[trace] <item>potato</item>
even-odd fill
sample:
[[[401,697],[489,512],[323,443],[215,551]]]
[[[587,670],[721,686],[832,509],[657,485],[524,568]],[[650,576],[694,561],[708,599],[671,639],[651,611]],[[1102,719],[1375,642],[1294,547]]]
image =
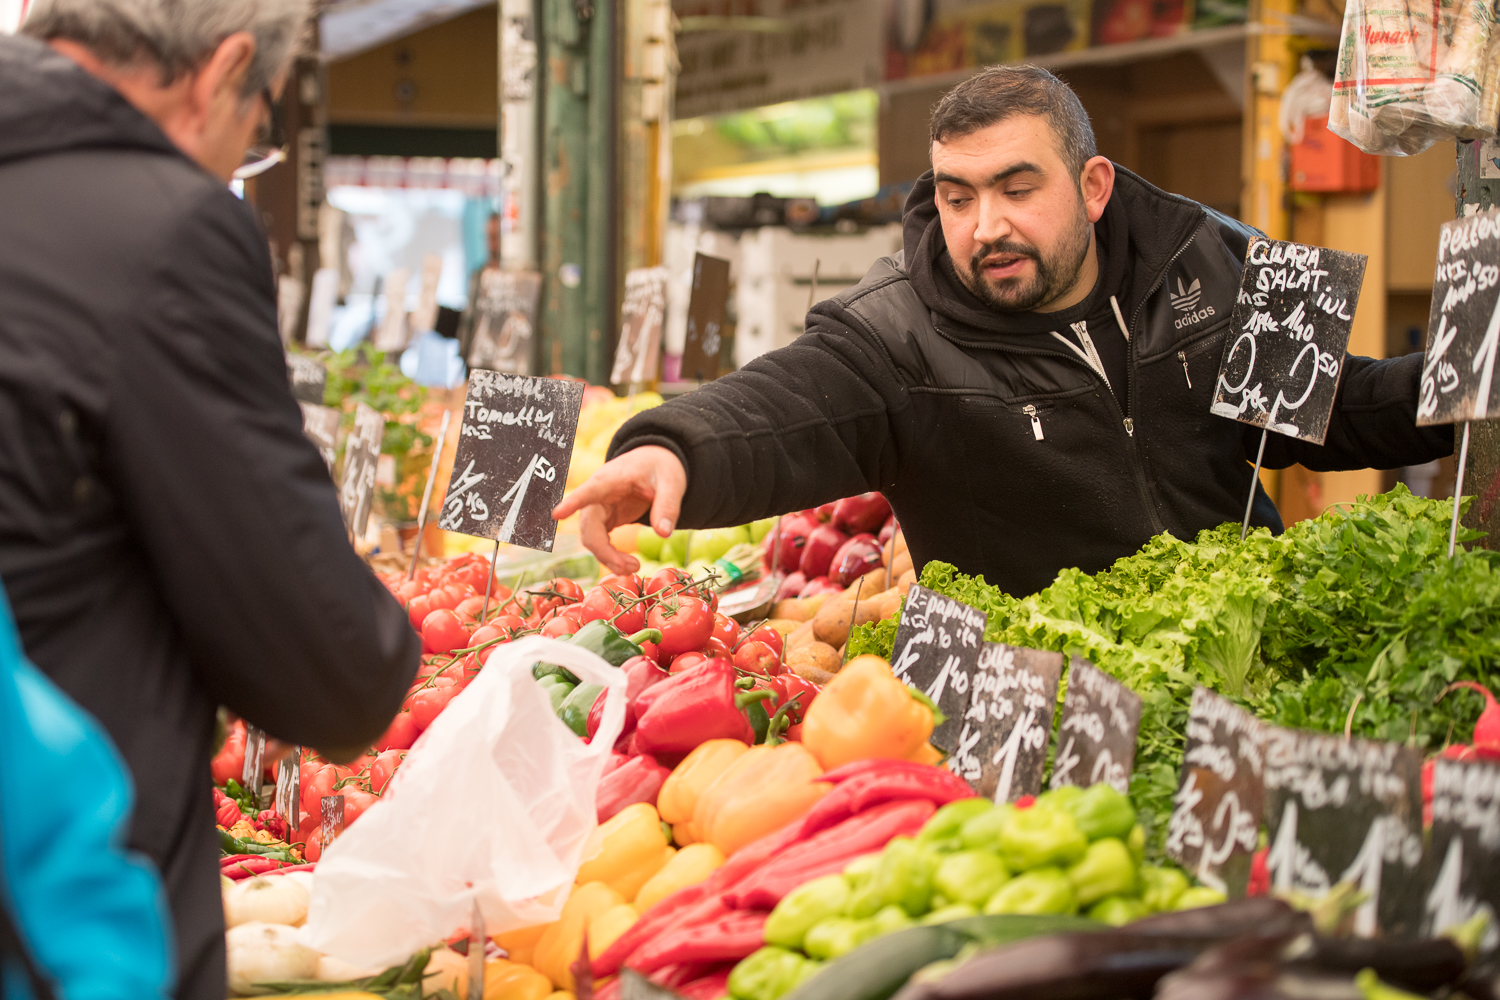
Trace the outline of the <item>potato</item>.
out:
[[[858,592],[862,601],[885,589],[886,568],[882,566],[871,571],[858,578],[845,589],[843,596],[852,598]]]
[[[904,596],[903,592],[898,587],[894,587],[889,590],[877,595],[871,602],[873,614],[877,616],[877,620],[882,620],[890,617],[896,613]]]
[[[817,640],[806,644],[790,652],[787,656],[787,666],[796,674],[819,684],[825,683],[839,670],[841,662],[838,652],[832,645]],[[826,678],[818,679],[814,674],[828,674]]]
[[[788,652],[812,642],[816,641],[812,623],[808,622],[803,624],[787,635],[784,640],[784,649]]]
[[[795,620],[782,618],[772,618],[763,623],[763,624],[775,631],[785,639],[786,636],[797,629],[803,623]]]
[[[824,604],[812,621],[814,635],[818,640],[836,646],[847,642],[851,624],[867,624],[879,620],[876,607],[873,601],[860,600],[856,608],[854,598],[841,596]]]
[[[909,570],[901,575],[898,581],[897,587],[904,597],[912,586],[917,582],[917,575],[915,570]]]
[[[810,609],[804,602],[797,598],[790,598],[775,603],[771,610],[772,620],[782,620],[800,623],[808,621],[813,617],[814,609]]]
[[[912,557],[909,552],[901,552],[897,557],[891,568],[893,578],[898,579],[906,573],[914,568]]]

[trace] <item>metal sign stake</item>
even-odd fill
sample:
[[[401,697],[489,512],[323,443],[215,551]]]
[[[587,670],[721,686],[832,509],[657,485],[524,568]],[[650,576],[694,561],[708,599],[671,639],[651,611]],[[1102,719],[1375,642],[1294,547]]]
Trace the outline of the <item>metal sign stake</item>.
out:
[[[1240,538],[1242,542],[1247,537],[1250,518],[1262,463],[1267,439],[1268,428],[1263,428],[1253,472],[1252,479],[1245,509]]]
[[[1456,473],[1456,478],[1453,493],[1453,511],[1451,521],[1448,554],[1452,559],[1456,553],[1456,537],[1459,524],[1460,510],[1460,502],[1462,494],[1470,437],[1470,421],[1465,421]]]
[[[418,562],[429,504],[447,432],[451,418],[451,411],[445,410],[443,416],[418,514],[417,532],[412,557],[407,576],[408,581],[413,579]]]

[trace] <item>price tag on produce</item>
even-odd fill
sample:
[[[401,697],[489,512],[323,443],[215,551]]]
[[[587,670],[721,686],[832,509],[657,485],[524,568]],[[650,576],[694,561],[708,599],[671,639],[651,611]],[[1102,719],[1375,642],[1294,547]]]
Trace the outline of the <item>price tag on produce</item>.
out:
[[[287,353],[285,357],[293,395],[299,402],[318,405],[323,403],[328,371],[324,365],[313,359],[299,354]]]
[[[343,831],[345,826],[345,808],[346,800],[344,796],[336,794],[320,797],[320,825],[319,836],[321,849],[326,850]]]
[[[1321,445],[1327,431],[1367,260],[1364,255],[1257,237],[1251,240],[1211,408],[1212,413]]]
[[[1416,416],[1418,427],[1500,417],[1500,385],[1494,377],[1497,349],[1500,345],[1500,209],[1494,209],[1441,224],[1436,273],[1433,284],[1427,342]]]
[[[266,740],[265,732],[256,727],[247,725],[246,730],[245,756],[242,766],[241,785],[256,797],[258,809],[260,791],[262,786],[263,768],[262,764]]]
[[[1058,745],[1050,786],[1054,788],[1070,785],[1088,787],[1105,781],[1122,794],[1128,794],[1142,707],[1141,698],[1117,680],[1077,656],[1073,656],[1057,738]]]
[[[539,550],[551,551],[557,526],[550,513],[564,493],[584,387],[580,381],[510,375],[477,369],[471,373],[458,447],[438,527]]]
[[[1500,763],[1438,759],[1432,762],[1432,823],[1428,889],[1425,895],[1423,937],[1436,937],[1485,913],[1488,920],[1479,944],[1483,955],[1500,949]]]
[[[730,269],[730,261],[700,253],[695,255],[691,295],[687,315],[681,370],[684,380],[709,381],[718,378],[720,371],[719,361],[727,319]]]
[[[1244,897],[1264,806],[1264,724],[1239,707],[1201,686],[1194,690],[1189,710],[1182,776],[1167,834],[1165,852],[1206,885],[1234,898]]]
[[[622,308],[621,330],[610,381],[617,385],[639,385],[655,378],[657,374],[665,313],[668,272],[665,266],[630,270],[626,274]]]
[[[300,401],[299,405],[303,415],[303,430],[306,437],[313,442],[331,472],[335,461],[337,450],[337,437],[341,422],[341,413],[333,408]]]
[[[1363,894],[1364,900],[1353,912],[1350,930],[1358,936],[1413,935],[1419,931],[1423,883],[1423,851],[1419,753],[1400,744],[1360,740],[1268,726],[1265,741],[1265,820],[1271,836],[1267,864],[1273,890],[1302,892],[1319,899],[1332,891]]]
[[[468,345],[468,363],[471,368],[492,370],[524,375],[531,371],[533,341],[542,280],[540,272],[485,269],[478,279],[478,291],[469,320],[472,325]]]
[[[300,762],[302,758],[301,747],[293,747],[280,763],[277,769],[277,775],[273,802],[275,811],[285,819],[289,831],[294,831],[299,827],[301,794],[300,785]]]
[[[947,766],[974,786],[980,795],[1001,803],[1041,792],[1048,744],[1064,659],[1063,654],[985,642],[980,652],[956,749]]]
[[[385,279],[382,296],[386,309],[373,338],[373,345],[377,350],[387,352],[403,350],[408,340],[407,319],[405,304],[410,274],[407,268],[399,268],[392,271]]]
[[[933,731],[931,742],[946,753],[956,752],[988,615],[967,605],[914,584],[905,601],[895,637],[892,669],[898,679],[922,692],[936,704],[947,720]]]
[[[379,412],[361,402],[356,409],[354,425],[346,441],[343,478],[340,490],[340,503],[347,529],[356,537],[364,535],[372,503],[378,463],[385,430],[385,419]]]

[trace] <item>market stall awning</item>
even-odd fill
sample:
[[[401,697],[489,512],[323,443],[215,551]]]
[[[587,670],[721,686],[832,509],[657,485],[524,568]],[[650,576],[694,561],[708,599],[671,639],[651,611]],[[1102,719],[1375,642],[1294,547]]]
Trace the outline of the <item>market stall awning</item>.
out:
[[[324,9],[320,19],[320,52],[325,60],[343,59],[486,5],[486,0],[336,0]]]

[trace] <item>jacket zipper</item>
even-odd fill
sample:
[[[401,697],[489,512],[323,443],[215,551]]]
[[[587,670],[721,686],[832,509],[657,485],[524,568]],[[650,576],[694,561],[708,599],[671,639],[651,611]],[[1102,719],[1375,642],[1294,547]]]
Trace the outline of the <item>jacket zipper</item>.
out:
[[[1039,420],[1037,409],[1035,405],[1028,404],[1022,408],[1022,412],[1030,418],[1035,440],[1040,441],[1044,440],[1044,436],[1041,424]]]
[[[1188,362],[1188,358],[1185,351],[1179,349],[1177,356],[1183,367],[1187,386],[1190,390],[1192,387]]]

